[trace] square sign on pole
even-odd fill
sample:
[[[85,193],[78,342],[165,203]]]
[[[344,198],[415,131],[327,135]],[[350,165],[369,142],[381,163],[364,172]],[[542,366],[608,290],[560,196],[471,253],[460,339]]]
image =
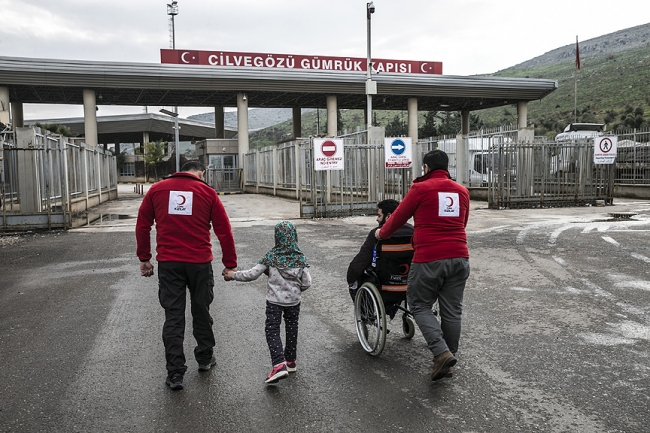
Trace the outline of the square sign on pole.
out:
[[[617,136],[599,136],[594,138],[594,164],[614,164],[617,153]]]
[[[314,139],[314,168],[316,171],[333,170],[344,170],[344,157],[343,140],[339,139]]]
[[[385,168],[410,168],[412,165],[412,139],[409,137],[403,137],[401,138],[385,138]]]

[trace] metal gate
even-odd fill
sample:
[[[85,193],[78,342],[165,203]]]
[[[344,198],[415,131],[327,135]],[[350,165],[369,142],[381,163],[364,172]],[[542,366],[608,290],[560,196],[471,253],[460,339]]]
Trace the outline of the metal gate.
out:
[[[315,218],[324,217],[339,217],[357,215],[372,214],[376,212],[377,202],[391,198],[400,201],[412,183],[411,169],[385,169],[384,145],[374,144],[359,144],[355,138],[344,139],[344,170],[316,171],[313,166],[313,140],[301,142],[300,155],[301,161],[299,165],[301,184],[300,192],[301,210],[301,217]]]
[[[551,207],[594,205],[600,200],[607,204],[612,204],[615,164],[594,164],[594,151],[593,138],[559,142],[504,143],[487,150],[480,155],[488,177],[488,206],[493,209],[514,208]]]
[[[205,174],[205,181],[214,189],[218,192],[227,193],[242,192],[243,190],[241,172],[243,171],[239,168],[207,168]]]

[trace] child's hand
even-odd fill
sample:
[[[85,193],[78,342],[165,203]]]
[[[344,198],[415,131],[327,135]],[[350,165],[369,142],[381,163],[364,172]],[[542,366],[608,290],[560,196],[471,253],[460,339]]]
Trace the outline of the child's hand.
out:
[[[222,275],[224,276],[224,280],[226,281],[230,281],[233,280],[233,276],[235,272],[233,269],[229,269],[227,268],[223,270]]]

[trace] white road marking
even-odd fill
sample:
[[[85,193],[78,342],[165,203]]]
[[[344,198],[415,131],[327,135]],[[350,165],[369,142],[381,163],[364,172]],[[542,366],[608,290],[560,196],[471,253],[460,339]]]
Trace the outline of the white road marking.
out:
[[[637,253],[631,253],[632,257],[633,257],[637,259],[641,260],[647,263],[650,263],[650,258],[647,257]]]
[[[616,246],[620,246],[620,245],[617,241],[612,238],[608,236],[602,236],[602,239]]]
[[[564,259],[560,258],[562,257],[553,256],[553,259],[558,263],[561,265],[566,267],[567,265]]]

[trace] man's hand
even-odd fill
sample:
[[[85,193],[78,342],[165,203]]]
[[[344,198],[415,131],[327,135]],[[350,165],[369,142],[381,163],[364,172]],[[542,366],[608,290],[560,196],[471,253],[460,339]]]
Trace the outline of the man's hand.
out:
[[[375,238],[378,240],[382,240],[382,237],[381,239],[380,234],[381,228],[378,228],[375,232]]]
[[[147,262],[142,262],[140,263],[140,267],[141,275],[147,277],[151,277],[154,273],[154,268],[150,261],[145,261]]]
[[[236,270],[232,268],[224,268],[224,270],[222,272],[222,276],[223,276],[225,281],[230,281],[233,279],[232,276]]]

